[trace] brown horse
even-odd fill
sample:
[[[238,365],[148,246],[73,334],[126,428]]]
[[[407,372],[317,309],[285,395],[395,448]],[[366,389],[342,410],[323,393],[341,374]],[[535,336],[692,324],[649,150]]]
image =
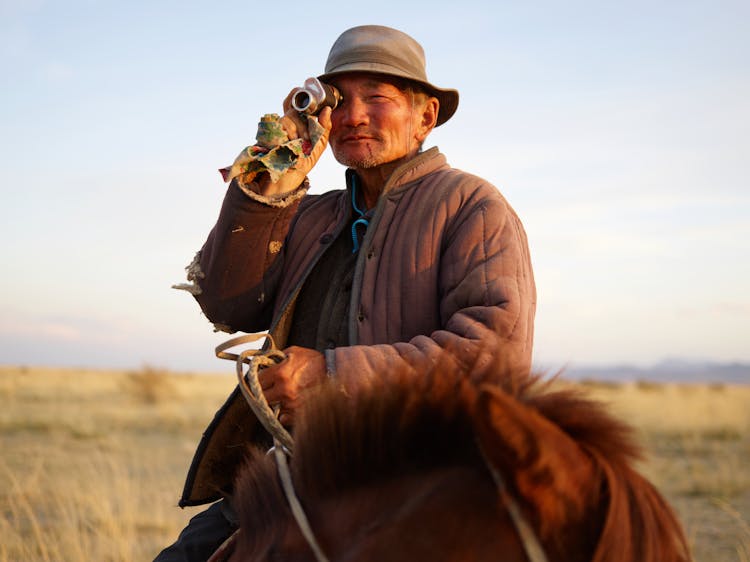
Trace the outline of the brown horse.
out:
[[[547,561],[650,562],[686,561],[690,558],[681,526],[659,492],[632,468],[639,453],[630,428],[608,414],[604,407],[572,389],[556,390],[535,376],[506,376],[491,384],[472,382],[455,369],[435,369],[428,373],[392,375],[352,397],[332,388],[320,393],[297,421],[290,467],[294,487],[325,560],[336,561],[523,561],[533,559],[516,516],[527,523]],[[280,483],[275,458],[257,449],[236,481],[235,503],[241,529],[232,561],[316,561],[313,551],[301,532]]]

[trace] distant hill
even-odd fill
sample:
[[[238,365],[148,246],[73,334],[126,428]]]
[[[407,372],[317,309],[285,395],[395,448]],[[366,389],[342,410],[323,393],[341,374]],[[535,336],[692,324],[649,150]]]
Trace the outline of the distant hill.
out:
[[[576,380],[589,379],[608,381],[628,381],[645,380],[657,382],[716,382],[750,384],[750,363],[724,363],[705,361],[689,361],[677,359],[667,359],[648,367],[642,367],[626,364],[593,366],[585,365],[569,365],[563,372],[563,377]]]

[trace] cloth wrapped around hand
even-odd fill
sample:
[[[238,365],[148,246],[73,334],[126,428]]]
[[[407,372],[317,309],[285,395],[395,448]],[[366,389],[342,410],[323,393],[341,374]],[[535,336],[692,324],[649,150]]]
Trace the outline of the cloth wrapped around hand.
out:
[[[319,123],[316,116],[306,115],[310,140],[304,140],[300,138],[290,140],[283,128],[278,114],[266,114],[259,121],[255,144],[242,150],[232,165],[219,170],[226,183],[237,177],[244,183],[250,183],[259,173],[268,172],[272,182],[276,182],[288,169],[293,167],[300,156],[308,156],[324,132],[324,128]]]

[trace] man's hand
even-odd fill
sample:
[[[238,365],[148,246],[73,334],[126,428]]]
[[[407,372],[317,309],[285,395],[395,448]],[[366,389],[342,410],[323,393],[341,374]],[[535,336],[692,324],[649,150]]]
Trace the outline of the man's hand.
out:
[[[281,408],[279,420],[285,426],[293,426],[295,411],[303,404],[306,391],[321,384],[327,380],[325,357],[320,352],[307,348],[293,346],[284,350],[287,358],[280,363],[260,370],[258,376],[259,381],[268,402],[272,407],[278,404]]]
[[[299,157],[293,167],[286,171],[282,177],[274,184],[266,174],[257,180],[258,193],[264,196],[273,196],[291,192],[297,189],[307,175],[317,163],[327,146],[331,127],[331,107],[324,107],[318,115],[318,121],[325,131],[313,147],[309,155]],[[289,93],[283,104],[285,112],[281,119],[282,126],[290,140],[299,138],[310,140],[307,124],[307,120],[291,107],[291,99],[297,88]]]

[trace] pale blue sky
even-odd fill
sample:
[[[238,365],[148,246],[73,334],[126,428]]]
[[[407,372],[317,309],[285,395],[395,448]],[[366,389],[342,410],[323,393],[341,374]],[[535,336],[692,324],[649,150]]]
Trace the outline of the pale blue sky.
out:
[[[746,1],[618,2],[405,2],[319,3],[0,0],[0,184],[1,190],[0,364],[136,367],[144,363],[176,369],[223,370],[229,366],[213,357],[213,347],[227,336],[214,333],[189,294],[171,290],[214,223],[225,188],[217,171],[253,140],[259,115],[277,110],[288,89],[321,72],[329,47],[343,29],[365,23],[391,25],[414,35],[426,49],[431,80],[462,92],[458,114],[427,140],[445,152],[451,165],[485,177],[502,191],[525,222],[539,290],[535,360],[545,365],[627,362],[646,364],[668,357],[750,361],[750,3]],[[316,192],[342,186],[342,168],[328,154],[311,176]]]

